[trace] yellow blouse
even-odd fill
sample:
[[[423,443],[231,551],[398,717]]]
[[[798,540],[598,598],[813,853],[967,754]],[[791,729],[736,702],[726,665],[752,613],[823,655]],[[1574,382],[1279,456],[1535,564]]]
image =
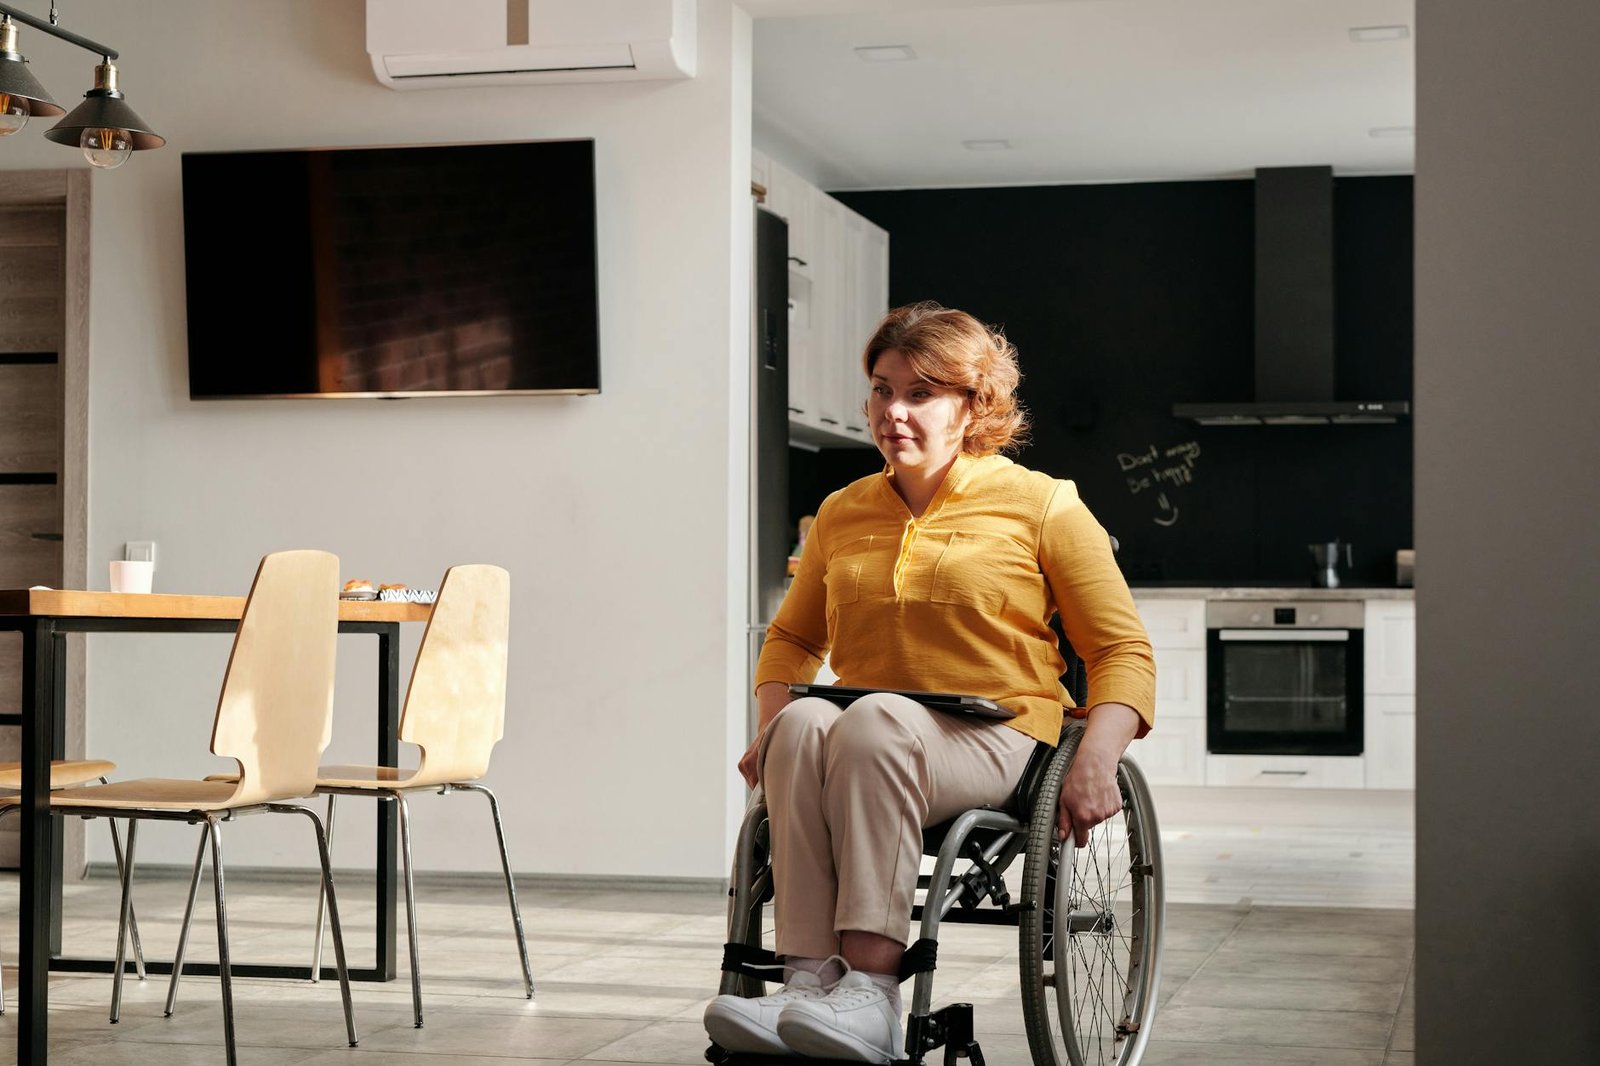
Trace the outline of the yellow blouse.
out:
[[[854,482],[825,499],[810,533],[795,579],[767,634],[756,672],[756,684],[811,682],[825,654],[844,686],[950,692],[986,696],[1019,713],[1008,724],[1039,740],[1056,743],[1069,699],[1059,680],[1065,666],[1048,620],[1059,610],[1068,640],[1085,661],[1091,704],[1114,701],[1132,706],[1143,719],[1140,736],[1153,724],[1155,671],[1150,643],[1111,551],[1108,535],[1080,500],[1074,485],[1019,466],[1003,456],[959,456],[924,515],[915,519],[892,487],[892,470]]]

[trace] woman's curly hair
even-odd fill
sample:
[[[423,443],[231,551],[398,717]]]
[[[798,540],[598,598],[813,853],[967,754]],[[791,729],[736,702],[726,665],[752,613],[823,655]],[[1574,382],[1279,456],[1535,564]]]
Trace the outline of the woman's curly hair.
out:
[[[1027,441],[1028,419],[1015,394],[1021,378],[1016,351],[997,328],[989,328],[969,314],[929,301],[894,308],[884,318],[865,347],[863,365],[869,378],[879,356],[892,349],[901,352],[917,376],[935,385],[965,392],[969,399],[971,418],[963,443],[964,452],[978,456],[1018,450]]]

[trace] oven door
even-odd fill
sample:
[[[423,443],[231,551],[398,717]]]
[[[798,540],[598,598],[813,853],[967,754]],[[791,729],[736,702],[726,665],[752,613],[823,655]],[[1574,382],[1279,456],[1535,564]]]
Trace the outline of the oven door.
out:
[[[1208,750],[1214,754],[1361,755],[1363,751],[1362,664],[1362,632],[1358,629],[1226,629],[1208,629],[1208,679],[1207,730]]]

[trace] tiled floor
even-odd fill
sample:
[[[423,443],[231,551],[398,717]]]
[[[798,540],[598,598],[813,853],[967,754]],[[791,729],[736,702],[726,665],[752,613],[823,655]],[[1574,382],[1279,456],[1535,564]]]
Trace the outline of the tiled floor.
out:
[[[702,1063],[706,1040],[698,1019],[716,978],[724,932],[724,898],[714,891],[584,891],[526,886],[523,900],[538,993],[531,1003],[523,998],[503,892],[490,882],[422,885],[420,910],[426,1029],[411,1027],[408,981],[354,985],[360,1048],[346,1048],[335,982],[235,981],[242,1063],[258,1066],[448,1066],[459,1063]],[[1377,844],[1369,833],[1352,840],[1338,831],[1220,830],[1166,826],[1163,831],[1171,876],[1160,1012],[1145,1063],[1151,1066],[1408,1066],[1412,1061],[1412,914],[1407,908],[1277,906],[1309,894],[1367,904],[1386,892],[1407,901],[1398,867],[1409,869],[1409,833]],[[188,978],[174,1018],[161,1017],[165,981],[128,982],[121,1024],[106,1024],[110,978],[59,976],[51,985],[52,1062],[62,1066],[215,1063],[222,1061],[218,986],[215,978]],[[1030,1064],[1018,1001],[1015,932],[1006,928],[949,928],[942,945],[935,1001],[972,1000],[987,1061],[995,1066]],[[308,954],[315,901],[312,881],[255,881],[233,875],[228,885],[234,959],[301,960]],[[104,955],[114,941],[115,884],[95,879],[68,887],[67,950]],[[170,958],[184,885],[152,879],[137,888],[147,953]],[[370,887],[348,877],[340,882],[353,960],[368,958],[373,917]],[[202,902],[189,957],[216,958],[209,907]],[[0,1062],[14,1061],[15,994],[0,1023]],[[15,878],[0,880],[0,913],[15,914]],[[15,928],[0,929],[0,950],[15,961]]]

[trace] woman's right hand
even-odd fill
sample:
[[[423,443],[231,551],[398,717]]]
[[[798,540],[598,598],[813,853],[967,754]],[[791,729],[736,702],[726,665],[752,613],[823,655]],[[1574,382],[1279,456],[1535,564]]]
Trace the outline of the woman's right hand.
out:
[[[759,785],[759,750],[763,734],[777,715],[793,698],[789,693],[787,684],[780,682],[765,682],[756,689],[759,728],[757,735],[737,764],[738,771],[752,789]]]
[[[738,761],[737,766],[740,773],[750,788],[754,789],[759,783],[758,751],[760,743],[760,736],[758,735]]]

